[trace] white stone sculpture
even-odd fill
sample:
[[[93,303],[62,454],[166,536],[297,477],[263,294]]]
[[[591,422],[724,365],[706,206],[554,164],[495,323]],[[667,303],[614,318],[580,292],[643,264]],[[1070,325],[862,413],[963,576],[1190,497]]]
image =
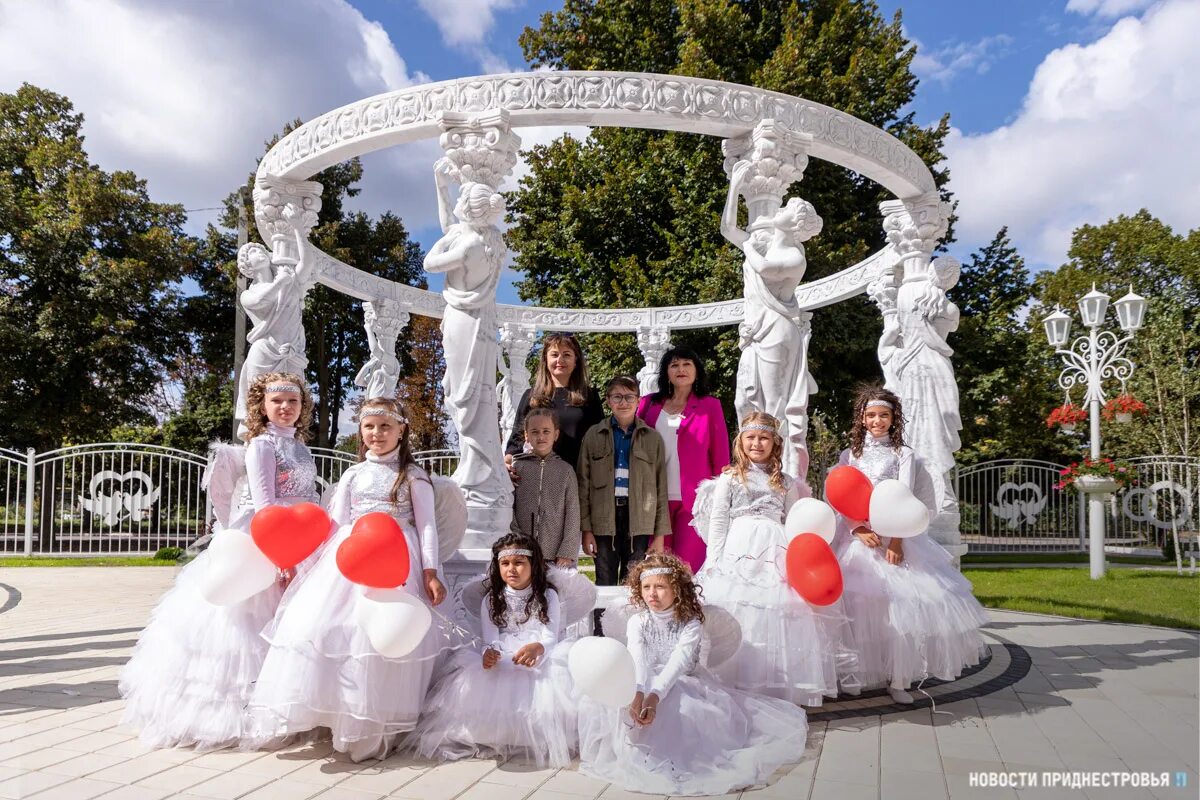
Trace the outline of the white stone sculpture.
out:
[[[529,389],[531,384],[531,375],[526,363],[535,341],[537,329],[533,326],[516,323],[506,323],[500,326],[499,340],[501,352],[497,365],[502,377],[497,387],[500,405],[501,441],[507,442],[514,426],[519,402],[525,391]]]
[[[671,332],[669,328],[658,326],[640,326],[636,331],[638,346],[644,360],[644,365],[637,374],[641,395],[651,395],[659,390],[658,384],[660,364],[662,357],[671,346]]]
[[[355,378],[355,384],[364,389],[364,398],[395,397],[401,365],[395,354],[397,338],[409,321],[411,315],[395,300],[381,299],[363,303],[365,325],[370,353],[370,357]]]
[[[884,228],[891,246],[900,254],[899,286],[882,281],[872,286],[872,296],[880,306],[885,321],[877,352],[887,387],[898,394],[904,404],[907,442],[925,462],[935,489],[936,507],[930,529],[933,536],[949,548],[960,548],[958,504],[951,474],[955,464],[954,453],[961,447],[959,397],[947,336],[959,326],[959,310],[945,293],[959,281],[960,264],[947,256],[930,261],[930,255],[948,226],[948,208],[934,192],[914,202],[895,201],[880,204],[885,216]]]
[[[447,154],[434,167],[443,236],[431,249],[424,262],[426,271],[445,274],[443,294],[446,302],[442,325],[445,372],[443,381],[446,409],[458,432],[460,451],[459,465],[453,476],[466,495],[468,507],[468,533],[490,538],[508,526],[511,515],[511,481],[505,468],[497,411],[496,380],[498,357],[495,291],[501,274],[505,248],[498,224],[504,218],[505,202],[497,187],[514,166],[520,140],[509,131],[505,115],[469,120],[446,114],[441,143]],[[456,201],[451,190],[455,182],[461,187]]]
[[[779,207],[789,184],[801,177],[807,161],[805,150],[809,141],[767,122],[758,125],[748,141],[726,143],[730,185],[720,228],[724,236],[744,252],[743,277],[744,319],[739,328],[741,353],[738,366],[735,405],[739,419],[752,410],[766,411],[780,421],[784,444],[783,467],[804,483],[808,465],[806,441],[808,398],[817,388],[806,366],[811,314],[800,310],[795,295],[807,267],[803,243],[821,231],[822,221],[811,204],[797,197]],[[739,197],[746,198],[749,221],[746,231],[736,227]]]

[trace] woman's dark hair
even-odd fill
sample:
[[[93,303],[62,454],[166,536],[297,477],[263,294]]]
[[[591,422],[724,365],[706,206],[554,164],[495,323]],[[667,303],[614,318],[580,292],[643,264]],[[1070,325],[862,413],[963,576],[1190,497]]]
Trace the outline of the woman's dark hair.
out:
[[[898,449],[904,444],[904,429],[905,421],[901,401],[897,395],[877,384],[866,384],[858,386],[853,408],[853,417],[850,435],[852,455],[861,458],[867,433],[863,418],[868,402],[875,400],[885,401],[891,405],[893,419],[889,434],[890,442],[893,448]]]
[[[706,373],[703,361],[695,351],[688,347],[678,346],[670,349],[664,354],[660,362],[658,378],[658,389],[652,396],[652,401],[661,403],[672,396],[673,388],[669,378],[669,366],[673,360],[689,360],[694,364],[696,371],[696,378],[692,388],[692,393],[699,397],[704,397],[709,395],[706,379]]]
[[[498,629],[502,629],[506,623],[507,604],[504,591],[506,585],[500,573],[498,561],[500,551],[507,549],[525,549],[532,551],[531,566],[531,586],[533,590],[525,606],[523,618],[517,619],[521,623],[528,621],[536,613],[538,619],[544,624],[549,624],[547,591],[555,588],[548,578],[548,572],[541,548],[536,539],[519,533],[509,533],[499,538],[492,546],[492,554],[488,572],[488,608],[491,619]],[[519,613],[521,609],[513,609]]]
[[[573,351],[576,361],[574,370],[571,375],[566,390],[568,405],[578,407],[585,405],[590,386],[588,373],[582,349],[575,335],[570,333],[547,333],[543,339],[534,385],[530,394],[530,407],[552,407],[556,389],[548,367],[547,358],[549,350],[553,347],[561,349],[568,347]]]

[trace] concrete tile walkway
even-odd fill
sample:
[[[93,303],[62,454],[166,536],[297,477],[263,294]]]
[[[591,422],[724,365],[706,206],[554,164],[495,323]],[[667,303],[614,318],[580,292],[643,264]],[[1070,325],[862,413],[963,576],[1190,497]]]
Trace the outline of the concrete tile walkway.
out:
[[[778,773],[769,786],[741,792],[742,798],[869,800],[960,798],[1195,798],[1198,792],[1200,642],[1196,634],[1161,628],[1108,624],[995,610],[987,634],[993,657],[974,676],[928,689],[937,705],[892,713],[886,700],[871,698],[832,705],[815,714],[803,759]],[[154,751],[140,746],[132,731],[121,729],[117,676],[154,604],[176,573],[166,568],[44,568],[0,570],[0,798],[150,800],[161,798],[373,800],[386,797],[419,800],[557,800],[645,798],[568,770],[538,770],[517,764],[476,761],[434,765],[401,756],[358,766],[332,753],[325,742],[269,753]],[[1033,773],[1039,777],[1083,772],[1154,772],[1187,785],[1148,788],[980,787],[979,774]]]

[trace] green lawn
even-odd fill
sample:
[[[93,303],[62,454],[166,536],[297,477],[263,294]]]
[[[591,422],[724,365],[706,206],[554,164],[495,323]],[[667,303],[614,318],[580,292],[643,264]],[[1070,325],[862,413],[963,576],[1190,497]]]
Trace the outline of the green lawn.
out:
[[[1089,563],[1089,554],[1084,552],[1072,553],[1014,553],[970,554],[962,556],[961,562],[964,566],[988,564],[1016,564],[1047,563],[1084,564]],[[1175,566],[1174,560],[1168,560],[1160,557],[1133,556],[1108,554],[1105,559],[1110,563],[1130,564],[1156,566]]]
[[[105,566],[144,566],[151,567],[178,566],[175,560],[160,560],[149,556],[141,557],[117,557],[90,557],[68,558],[38,557],[0,557],[0,567],[82,567]]]
[[[1126,569],[1111,569],[1103,580],[1091,581],[1088,570],[1080,568],[1048,569],[973,569],[966,567],[963,574],[973,583],[975,595],[985,606],[1106,621],[1148,624],[1200,630],[1200,576],[1180,575],[1169,572]]]

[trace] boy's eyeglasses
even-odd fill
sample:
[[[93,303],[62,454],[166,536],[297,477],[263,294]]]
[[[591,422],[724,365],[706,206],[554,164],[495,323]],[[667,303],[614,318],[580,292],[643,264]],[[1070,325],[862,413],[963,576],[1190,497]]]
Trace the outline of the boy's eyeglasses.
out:
[[[611,404],[628,404],[636,402],[639,398],[639,395],[629,394],[621,394],[617,395],[609,395],[606,400]]]

